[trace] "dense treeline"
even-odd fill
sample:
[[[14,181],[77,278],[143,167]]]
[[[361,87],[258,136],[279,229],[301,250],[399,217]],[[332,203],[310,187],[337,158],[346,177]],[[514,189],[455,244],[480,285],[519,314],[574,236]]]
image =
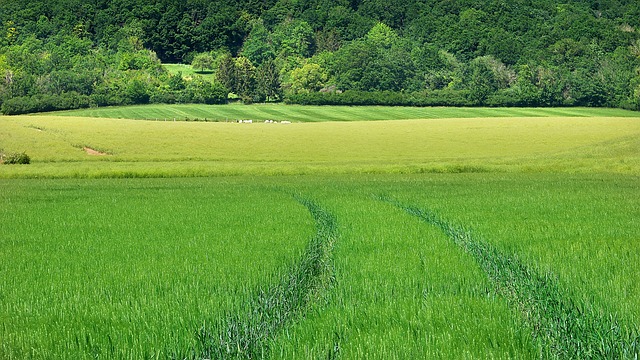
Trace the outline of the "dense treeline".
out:
[[[4,113],[20,113],[82,107],[157,102],[225,103],[229,91],[246,102],[285,100],[292,103],[339,104],[538,106],[603,106],[640,109],[640,2],[629,0],[600,1],[588,0],[561,3],[557,0],[463,0],[457,1],[435,0],[321,0],[206,1],[202,0],[31,0],[17,1],[0,0],[0,100]],[[193,63],[195,69],[215,71],[215,81],[166,73],[161,62]]]

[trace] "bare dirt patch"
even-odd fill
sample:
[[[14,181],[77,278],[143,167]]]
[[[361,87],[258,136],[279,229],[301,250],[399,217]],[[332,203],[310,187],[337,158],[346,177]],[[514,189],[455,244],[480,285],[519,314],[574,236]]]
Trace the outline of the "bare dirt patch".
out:
[[[103,152],[93,149],[89,147],[83,147],[83,149],[88,155],[97,156],[106,156],[110,154]]]

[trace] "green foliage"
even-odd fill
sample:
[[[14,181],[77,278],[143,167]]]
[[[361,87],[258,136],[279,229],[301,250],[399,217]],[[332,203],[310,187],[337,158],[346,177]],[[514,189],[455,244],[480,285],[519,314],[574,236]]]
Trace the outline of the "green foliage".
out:
[[[232,88],[233,92],[237,94],[242,97],[245,101],[251,98],[251,94],[255,88],[255,73],[256,69],[249,59],[245,57],[238,57],[235,61],[235,76],[234,87]]]
[[[255,74],[256,80],[256,86],[254,96],[255,101],[271,101],[280,100],[282,97],[282,90],[280,82],[279,75],[275,62],[271,61],[263,62],[257,69]]]
[[[218,82],[219,82],[230,91],[234,91],[236,88],[237,79],[236,70],[236,64],[233,58],[230,54],[224,54],[220,60],[218,66],[216,73],[216,78]]]
[[[388,49],[397,43],[400,39],[396,32],[390,27],[383,23],[378,23],[369,31],[365,37],[366,41],[375,47]]]
[[[250,32],[247,38],[243,44],[242,55],[248,58],[253,64],[260,65],[275,58],[275,47],[271,38],[272,37],[261,19],[254,21]]]
[[[145,83],[137,79],[133,79],[127,86],[124,92],[125,98],[126,103],[131,104],[144,104],[149,102],[150,97],[149,92]]]
[[[284,92],[317,91],[320,84],[343,91],[379,91],[408,92],[462,90],[470,92],[468,102],[475,105],[552,106],[598,106],[636,108],[635,81],[640,64],[640,38],[639,5],[631,1],[598,3],[578,2],[567,4],[555,1],[470,2],[430,1],[320,1],[214,2],[165,0],[149,4],[139,1],[98,2],[92,3],[35,0],[2,5],[0,12],[0,103],[15,97],[52,96],[75,92],[90,97],[95,105],[118,105],[152,101],[176,102],[187,99],[180,85],[170,83],[159,62],[193,63],[195,71],[215,70],[207,75],[246,101],[280,101]],[[323,68],[311,83],[304,84],[310,72],[302,69],[310,62]],[[137,78],[147,87],[148,100],[138,84],[131,84]],[[525,65],[529,67],[525,74],[518,74]]]
[[[209,53],[202,53],[195,56],[192,61],[191,64],[193,68],[198,69],[202,72],[213,69],[214,64],[214,60],[213,56]]]
[[[187,83],[185,92],[190,95],[189,101],[182,101],[186,102],[208,104],[223,104],[227,102],[228,91],[225,87],[218,83],[212,83],[203,79],[195,78]]]
[[[316,92],[323,88],[328,78],[326,73],[319,64],[308,63],[299,68],[297,68],[290,72],[290,90],[294,93],[303,93]]]
[[[170,74],[168,79],[168,83],[167,84],[171,90],[179,91],[184,89],[185,87],[185,81],[181,72],[177,72],[176,74]]]
[[[312,105],[354,105],[365,106],[372,105],[395,106],[469,106],[478,105],[471,100],[470,92],[466,90],[448,90],[436,90],[425,92],[414,92],[410,93],[406,92],[379,91],[375,92],[355,91],[349,90],[342,92],[320,92],[288,94],[285,98],[285,102],[289,104]]]
[[[308,57],[312,55],[314,43],[313,44],[314,35],[313,30],[307,22],[300,20],[286,20],[276,26],[272,35],[274,46],[277,52],[277,56],[283,58],[293,56]]]
[[[14,97],[6,100],[2,103],[1,110],[4,115],[15,115],[40,112],[86,108],[92,104],[92,98],[75,92],[67,92],[57,95],[41,95]]]
[[[478,105],[485,104],[489,95],[494,93],[500,89],[503,89],[509,86],[515,76],[508,71],[503,64],[496,60],[490,56],[477,58],[470,62],[467,72],[467,81],[465,81],[468,85],[470,99],[473,104]]]
[[[70,36],[62,36],[51,39],[48,44],[33,38],[27,39],[23,44],[11,46],[0,58],[0,73],[5,74],[0,79],[0,99],[3,114],[12,115],[39,112],[83,108],[91,106],[99,106],[141,104],[152,102],[165,102],[170,103],[181,102],[220,103],[226,101],[219,94],[221,87],[215,83],[204,84],[198,79],[188,92],[182,74],[167,74],[154,52],[133,47],[128,51],[111,52],[101,48],[93,49],[87,41]]]

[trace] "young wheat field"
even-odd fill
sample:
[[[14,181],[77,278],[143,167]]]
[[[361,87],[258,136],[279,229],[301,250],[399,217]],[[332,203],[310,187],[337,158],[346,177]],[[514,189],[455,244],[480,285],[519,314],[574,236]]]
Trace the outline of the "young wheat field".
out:
[[[640,117],[634,113],[602,109],[395,109],[232,105],[204,109],[210,113],[243,110],[254,123],[195,121],[185,121],[141,121],[140,108],[112,108],[125,116],[96,118],[89,114],[0,117],[0,147],[5,153],[26,152],[32,160],[30,165],[0,165],[0,334],[0,359],[216,359],[239,358],[290,359],[440,359],[637,358],[640,350]],[[179,107],[149,107],[149,111],[168,114]],[[259,113],[276,108],[287,116]],[[292,123],[264,123],[268,118]]]

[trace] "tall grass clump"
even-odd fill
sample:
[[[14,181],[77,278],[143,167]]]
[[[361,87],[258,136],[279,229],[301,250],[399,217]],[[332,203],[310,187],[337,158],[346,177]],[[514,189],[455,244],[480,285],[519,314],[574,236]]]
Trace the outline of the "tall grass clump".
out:
[[[28,155],[24,152],[18,153],[2,153],[0,150],[0,163],[9,165],[12,164],[30,164],[31,160],[30,156]]]
[[[299,202],[305,206],[311,214],[316,224],[316,232],[299,262],[286,273],[278,283],[265,288],[260,288],[253,297],[241,309],[239,313],[229,314],[211,328],[203,327],[198,334],[198,340],[202,357],[210,359],[246,358],[264,358],[269,351],[268,345],[278,334],[285,327],[304,311],[308,304],[324,297],[323,293],[332,284],[333,278],[331,251],[338,235],[335,217],[308,199],[298,198]]]

